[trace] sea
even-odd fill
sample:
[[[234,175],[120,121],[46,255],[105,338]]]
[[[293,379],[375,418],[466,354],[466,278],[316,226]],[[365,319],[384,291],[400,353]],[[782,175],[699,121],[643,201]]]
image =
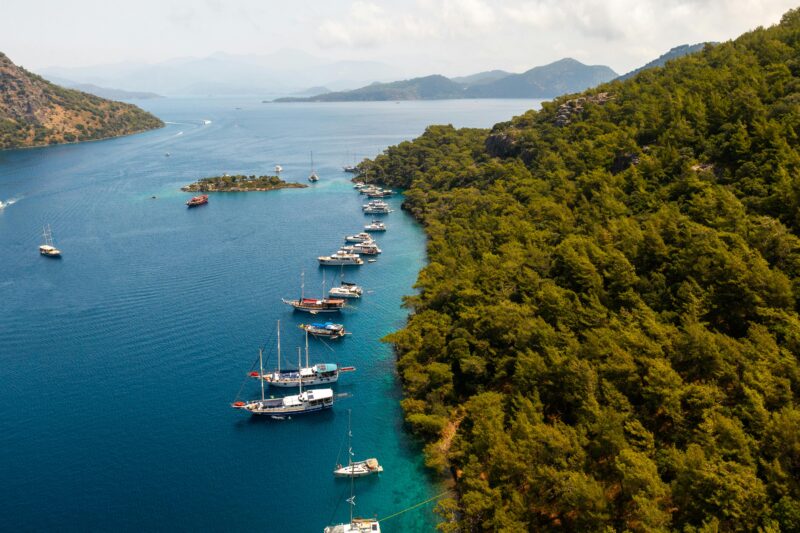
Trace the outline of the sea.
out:
[[[400,209],[401,196],[388,200],[395,211],[382,217],[389,229],[376,237],[383,252],[376,262],[346,269],[318,267],[317,256],[333,252],[372,218],[361,214],[362,201],[342,167],[422,134],[428,124],[452,124],[458,127],[488,127],[541,104],[534,100],[472,100],[403,102],[278,104],[243,98],[166,98],[135,102],[167,122],[163,129],[104,141],[0,152],[0,521],[4,531],[216,531],[321,532],[326,525],[349,521],[351,483],[332,476],[334,465],[347,462],[348,413],[351,417],[354,459],[377,457],[385,470],[377,477],[354,480],[354,516],[382,518],[382,531],[433,531],[435,501],[414,507],[447,489],[424,465],[420,446],[405,430],[399,403],[402,397],[392,348],[380,339],[404,325],[409,310],[402,305],[426,259],[424,229]],[[343,323],[352,334],[338,341],[309,340],[309,361],[353,365],[357,371],[340,376],[332,410],[283,420],[255,417],[230,407],[234,401],[261,397],[258,382],[247,374],[257,368],[259,347],[264,349],[266,368],[275,367],[276,332],[280,323],[283,367],[296,366],[299,347],[305,364],[303,322],[329,319]],[[305,189],[212,194],[208,205],[187,210],[181,187],[202,177],[227,174],[273,174],[275,165],[283,166],[282,178],[307,184],[312,154],[319,182]],[[314,297],[342,279],[363,285],[366,294],[338,316],[309,316],[284,305],[280,298]],[[44,226],[49,225],[62,259],[44,258],[37,253]],[[282,396],[292,389],[267,389],[267,395]]]

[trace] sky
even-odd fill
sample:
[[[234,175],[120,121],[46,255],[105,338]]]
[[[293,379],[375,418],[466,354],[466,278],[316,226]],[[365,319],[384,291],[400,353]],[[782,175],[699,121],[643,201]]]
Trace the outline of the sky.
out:
[[[519,72],[569,56],[585,63],[608,65],[620,74],[638,67],[677,45],[729,40],[750,29],[777,23],[783,13],[799,4],[796,0],[455,0],[141,0],[121,2],[114,0],[4,0],[0,22],[0,49],[16,63],[34,70],[49,67],[70,67],[129,62],[155,63],[181,57],[203,57],[216,53],[262,55],[285,49],[298,49],[329,60],[364,60],[384,62],[411,76],[439,73],[452,76],[497,69]]]

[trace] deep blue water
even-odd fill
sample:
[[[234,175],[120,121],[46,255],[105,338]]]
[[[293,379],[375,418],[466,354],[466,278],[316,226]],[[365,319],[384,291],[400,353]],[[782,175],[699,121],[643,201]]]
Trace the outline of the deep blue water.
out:
[[[17,199],[0,213],[0,521],[3,530],[238,531],[242,530],[320,532],[326,524],[347,519],[349,484],[330,475],[346,431],[347,410],[352,408],[354,447],[357,457],[378,456],[386,471],[377,479],[356,480],[357,515],[385,517],[436,494],[440,490],[423,468],[420,451],[403,431],[393,353],[379,338],[403,325],[407,311],[400,306],[424,261],[424,233],[393,201],[396,211],[384,218],[390,230],[377,238],[384,252],[377,263],[348,270],[347,278],[365,286],[368,294],[340,317],[353,335],[329,346],[311,339],[312,360],[356,365],[357,373],[343,375],[335,390],[351,395],[338,401],[331,411],[279,422],[254,418],[229,408],[241,387],[244,399],[259,395],[257,382],[245,378],[262,343],[273,342],[276,320],[282,320],[284,354],[294,354],[304,340],[297,325],[309,318],[282,305],[279,298],[298,295],[301,271],[305,271],[307,296],[321,293],[323,275],[314,258],[336,250],[345,235],[359,230],[368,219],[359,210],[363,198],[354,192],[340,165],[352,162],[352,155],[373,156],[387,146],[417,136],[431,123],[487,127],[538,104],[520,100],[333,104],[262,104],[253,99],[162,99],[142,104],[169,123],[164,129],[108,141],[0,153],[0,200]],[[188,210],[179,187],[204,175],[270,173],[279,162],[285,179],[306,182],[311,149],[321,181],[309,189],[212,195],[209,206]],[[432,530],[435,521],[430,504],[383,523],[384,532]],[[42,224],[50,224],[64,259],[51,261],[37,254]],[[327,269],[328,282],[336,281],[338,269]]]

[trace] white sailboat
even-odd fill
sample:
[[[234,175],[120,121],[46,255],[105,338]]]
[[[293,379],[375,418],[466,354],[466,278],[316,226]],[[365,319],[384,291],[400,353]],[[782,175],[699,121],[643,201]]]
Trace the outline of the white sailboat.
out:
[[[61,251],[54,246],[51,229],[49,225],[43,227],[43,236],[45,243],[39,246],[39,251],[41,255],[48,257],[61,257]]]
[[[353,455],[351,439],[352,439],[351,422],[351,411],[348,410],[348,465],[337,465],[333,472],[334,476],[339,477],[363,477],[383,472],[383,468],[375,457],[360,461],[353,461]]]
[[[350,496],[347,501],[350,505],[350,519],[348,523],[344,523],[328,526],[324,528],[324,533],[381,533],[380,523],[377,519],[359,518],[353,516],[353,510],[355,506],[354,481],[354,477],[350,475]]]
[[[265,398],[265,380],[261,379],[261,399],[246,401],[236,401],[232,404],[233,408],[247,411],[254,415],[268,415],[281,420],[285,416],[304,414],[324,410],[332,407],[334,403],[334,394],[332,389],[328,388],[303,391],[302,380],[298,383],[300,393],[279,398]],[[263,361],[263,350],[259,348],[259,365],[260,375],[264,376]],[[301,359],[300,349],[298,347],[298,367],[300,367]]]
[[[319,177],[315,171],[313,160],[313,150],[311,153],[311,173],[308,178],[308,181],[312,182],[316,182],[319,181]]]
[[[281,369],[280,334],[279,330],[278,337],[278,347],[277,351],[278,363],[277,370],[267,373],[250,373],[254,377],[260,377],[271,386],[282,387],[312,386],[336,383],[341,372],[355,371],[355,367],[341,367],[333,363],[322,363],[314,365],[309,364],[308,330],[306,331],[305,342],[305,366],[294,369]]]

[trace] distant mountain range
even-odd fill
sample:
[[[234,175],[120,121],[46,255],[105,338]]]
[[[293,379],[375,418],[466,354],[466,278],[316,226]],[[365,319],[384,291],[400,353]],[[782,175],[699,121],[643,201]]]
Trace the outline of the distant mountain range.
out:
[[[40,69],[39,73],[49,78],[56,78],[103,87],[123,88],[128,91],[147,92],[170,96],[281,95],[294,94],[314,86],[340,91],[365,85],[373,81],[390,81],[398,76],[398,69],[383,63],[371,61],[331,61],[296,50],[282,50],[268,55],[235,55],[220,53],[200,58],[190,57],[173,59],[155,64],[133,63],[122,63],[84,67],[52,67]]]
[[[90,94],[56,85],[16,65],[4,54],[0,52],[0,149],[35,146],[100,139],[135,133],[163,126],[161,120],[133,105],[109,100]]]
[[[326,93],[307,97],[294,97],[278,98],[275,102],[301,102],[366,101],[471,98],[548,98],[567,93],[578,92],[601,83],[609,81],[619,76],[608,66],[589,66],[569,57],[547,65],[533,68],[520,74],[516,74],[498,70],[483,72],[469,76],[450,78],[440,75],[433,75],[389,83],[374,83],[355,90]]]
[[[640,72],[651,68],[664,66],[667,61],[681,57],[702,50],[707,44],[712,45],[717,43],[710,42],[708,43],[700,43],[692,45],[685,44],[673,48],[647,64],[623,75],[619,76],[618,80],[624,80],[634,76]]]
[[[120,89],[99,86],[89,83],[80,83],[55,76],[49,76],[48,81],[69,89],[73,89],[88,93],[103,98],[115,100],[132,100],[162,98],[164,97],[155,93],[143,91],[131,91]]]

